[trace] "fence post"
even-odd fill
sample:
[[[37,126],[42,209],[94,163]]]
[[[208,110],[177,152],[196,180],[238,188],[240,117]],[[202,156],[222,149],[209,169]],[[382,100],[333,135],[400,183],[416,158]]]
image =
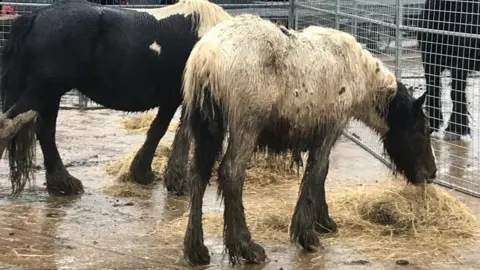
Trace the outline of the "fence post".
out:
[[[335,7],[335,29],[340,29],[340,21],[339,17],[340,9],[340,0],[336,0]]]
[[[402,0],[396,0],[396,9],[395,16],[396,20],[395,39],[396,50],[395,53],[395,75],[397,79],[397,80],[401,81],[401,57],[402,53],[401,34],[401,30],[400,28],[403,23],[402,22],[402,16],[403,18],[402,11],[403,7],[402,6]]]
[[[289,0],[289,8],[288,21],[288,25],[289,29],[294,29],[295,27],[295,0]]]
[[[299,21],[298,23],[299,17],[296,9],[295,7],[294,14],[294,30],[298,31],[298,25]]]
[[[358,25],[358,21],[356,17],[355,16],[354,21],[353,33],[355,37],[356,38],[358,39],[357,32]],[[357,16],[358,14],[358,5],[357,0],[353,0],[354,11],[354,15]]]

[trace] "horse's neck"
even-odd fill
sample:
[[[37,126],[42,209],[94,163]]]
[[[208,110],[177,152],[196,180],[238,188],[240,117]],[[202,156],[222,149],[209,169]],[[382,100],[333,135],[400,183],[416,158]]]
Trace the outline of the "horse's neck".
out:
[[[377,133],[381,135],[385,134],[388,129],[386,122],[381,116],[378,111],[378,107],[374,104],[373,99],[369,99],[368,102],[360,104],[354,107],[353,113],[353,117],[360,121]]]

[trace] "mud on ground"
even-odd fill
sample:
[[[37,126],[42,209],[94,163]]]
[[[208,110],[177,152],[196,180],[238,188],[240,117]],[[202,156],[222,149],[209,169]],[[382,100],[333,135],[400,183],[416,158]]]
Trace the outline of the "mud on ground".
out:
[[[188,211],[187,198],[168,197],[161,184],[151,190],[151,194],[146,198],[115,198],[103,194],[103,187],[113,184],[114,179],[105,173],[104,165],[140,146],[144,139],[143,133],[125,131],[120,125],[120,119],[127,114],[108,110],[85,111],[61,110],[58,121],[57,143],[64,161],[71,173],[83,181],[87,193],[77,198],[50,198],[45,194],[43,169],[38,171],[35,191],[29,191],[13,202],[5,197],[9,194],[6,161],[0,163],[0,197],[0,252],[0,269],[182,269],[187,268],[182,259],[181,241],[172,243],[164,241],[157,229]],[[403,266],[396,265],[395,260],[368,260],[344,246],[338,244],[326,245],[317,254],[306,254],[293,245],[262,241],[270,260],[266,265],[246,266],[245,269],[454,269],[475,269],[480,261],[477,250],[458,250],[458,261],[447,264],[423,261],[411,261],[409,265]],[[391,174],[383,165],[350,141],[343,138],[332,152],[328,182],[329,188],[370,184],[390,178]],[[211,253],[212,261],[210,269],[230,269],[227,256],[223,255],[222,239],[207,238],[205,242]],[[216,186],[208,187],[204,205],[204,213],[223,211],[216,199]],[[480,200],[456,193],[458,197],[480,217]],[[169,132],[163,141],[167,143],[173,139],[173,133]],[[38,147],[37,164],[42,164],[42,155]],[[253,194],[246,193],[244,198],[248,200]]]

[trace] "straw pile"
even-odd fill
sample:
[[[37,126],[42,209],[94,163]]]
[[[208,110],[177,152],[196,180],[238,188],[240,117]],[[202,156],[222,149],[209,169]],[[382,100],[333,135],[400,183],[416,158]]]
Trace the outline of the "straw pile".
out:
[[[457,247],[476,242],[478,238],[478,223],[468,208],[439,186],[416,187],[387,182],[373,186],[358,187],[334,192],[327,192],[330,214],[337,223],[339,231],[334,234],[322,236],[324,245],[341,244],[372,258],[383,259],[426,259],[445,260],[455,258],[452,252]],[[289,241],[288,230],[296,199],[297,184],[292,183],[290,187],[284,186],[251,194],[245,194],[244,200],[247,223],[254,239],[262,241],[271,240],[284,243]],[[222,236],[223,215],[219,213],[205,213],[203,219],[205,238]],[[182,239],[188,219],[186,214],[164,226],[162,232],[164,237]]]
[[[145,187],[129,182],[129,169],[137,150],[134,150],[128,154],[112,162],[108,163],[105,167],[107,174],[114,176],[117,180],[115,184],[104,188],[104,193],[111,196],[122,196],[127,197],[136,196],[143,197],[150,192],[150,187]],[[157,176],[155,180],[160,181],[160,174],[163,170],[163,168],[167,163],[171,148],[160,143],[155,152],[152,164],[153,173]]]
[[[152,121],[155,117],[157,115],[150,111],[146,112],[143,112],[133,116],[126,117],[120,120],[123,127],[124,128],[131,131],[142,131],[144,132],[148,130]],[[169,126],[167,130],[168,131],[175,131],[178,125],[179,124],[173,121],[172,121]]]
[[[291,162],[291,154],[277,155],[270,155],[262,151],[257,151],[252,158],[248,165],[246,182],[249,182],[258,186],[264,186],[275,183],[287,181],[293,178],[298,179],[300,175],[299,170],[295,170],[290,166]],[[123,127],[128,130],[139,131],[147,131],[156,115],[151,111],[138,114],[134,116],[122,119]],[[134,157],[136,152],[131,153],[107,165],[106,170],[108,174],[115,176],[122,182],[128,180],[128,171],[130,164]],[[167,161],[170,150],[167,146],[160,145],[154,157],[152,165],[152,170],[158,175],[163,172],[163,168]],[[178,124],[172,121],[169,127],[168,131],[175,131]],[[214,169],[214,178],[216,175],[217,163]]]
[[[455,257],[452,252],[457,247],[463,247],[478,240],[478,223],[468,208],[443,189],[434,185],[423,187],[407,186],[400,182],[388,181],[380,184],[360,187],[343,188],[339,190],[331,191],[327,190],[327,197],[331,217],[338,223],[339,233],[323,236],[322,242],[327,245],[338,244],[345,245],[369,257],[384,259],[423,259],[447,260]],[[255,240],[270,240],[284,243],[288,243],[288,230],[296,201],[301,174],[290,168],[291,155],[274,156],[257,152],[248,165],[245,184],[244,200],[247,222]],[[157,229],[167,241],[183,238],[188,217],[185,215]],[[223,214],[219,213],[204,213],[204,237],[222,237]],[[133,152],[107,166],[107,173],[122,176],[127,172],[134,155]],[[168,157],[169,150],[167,146],[159,145],[151,168],[157,173],[161,173]],[[129,190],[131,196],[140,195]],[[150,121],[137,120],[136,124]],[[144,119],[149,116],[144,115],[139,118]],[[211,178],[216,180],[216,172]]]
[[[275,156],[269,155],[263,152],[256,152],[247,166],[246,188],[261,188],[266,187],[271,184],[276,184],[287,183],[291,181],[295,181],[299,179],[298,171],[290,167],[291,158],[290,154]],[[136,151],[132,152],[112,162],[108,163],[105,167],[106,173],[113,176],[117,179],[117,183],[104,189],[105,193],[112,196],[144,196],[145,191],[140,187],[130,182],[128,173],[131,163],[135,157]],[[156,180],[161,181],[161,175],[167,162],[171,151],[170,147],[160,143],[155,153],[152,165],[153,173],[158,176]],[[216,174],[218,167],[218,161],[214,168],[214,172],[211,180],[216,181]]]
[[[138,197],[145,198],[150,196],[152,192],[152,188],[139,185],[136,184],[131,182],[118,182],[111,185],[107,186],[103,188],[103,192],[107,195],[117,197]]]
[[[299,172],[290,167],[291,158],[290,154],[275,156],[269,155],[264,152],[257,151],[252,158],[248,165],[246,182],[258,187],[263,187],[270,184],[283,182],[299,178]],[[117,178],[119,183],[104,190],[107,194],[115,196],[141,196],[144,192],[138,189],[135,185],[128,182],[128,170],[138,148],[128,154],[108,164],[105,169],[108,174]],[[133,131],[147,131],[155,116],[154,112],[148,112],[140,113],[134,116],[124,118],[121,122],[125,129]],[[161,141],[154,157],[152,164],[152,169],[155,174],[160,176],[163,171],[164,167],[168,161],[168,157],[170,152],[170,146],[163,145]],[[168,131],[175,131],[178,124],[172,121],[169,127]],[[214,168],[214,174],[212,178],[216,179],[216,171],[218,167],[218,161]],[[160,177],[156,179],[161,181]]]

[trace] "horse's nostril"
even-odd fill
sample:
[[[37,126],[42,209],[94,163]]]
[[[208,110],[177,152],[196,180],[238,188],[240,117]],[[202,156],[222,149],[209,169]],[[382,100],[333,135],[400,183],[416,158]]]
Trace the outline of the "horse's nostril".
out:
[[[430,179],[435,179],[436,177],[436,170],[434,171],[433,172],[430,176]]]

